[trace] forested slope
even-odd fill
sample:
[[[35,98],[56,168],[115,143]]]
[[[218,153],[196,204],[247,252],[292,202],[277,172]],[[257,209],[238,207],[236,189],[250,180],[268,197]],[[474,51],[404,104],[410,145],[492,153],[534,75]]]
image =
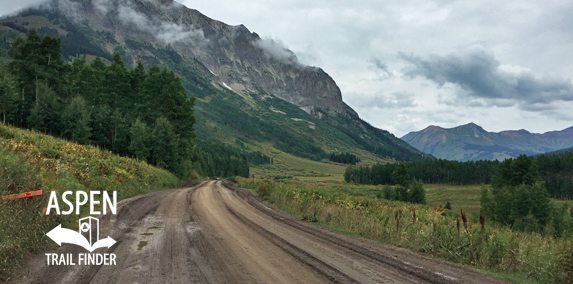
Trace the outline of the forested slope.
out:
[[[256,84],[247,88],[239,88],[229,82],[238,80],[255,81],[269,75],[258,68],[272,66],[286,70],[291,68],[275,60],[267,59],[263,51],[252,47],[251,33],[243,27],[233,27],[208,19],[197,11],[147,1],[133,1],[132,9],[149,20],[158,19],[185,29],[194,27],[191,22],[200,21],[203,31],[213,32],[206,37],[222,37],[220,47],[215,39],[209,41],[211,53],[205,51],[194,38],[168,44],[130,25],[123,25],[120,18],[113,27],[109,22],[101,24],[94,14],[101,13],[87,3],[77,13],[82,14],[81,21],[71,19],[60,5],[53,5],[52,9],[30,9],[0,20],[0,43],[6,50],[16,37],[30,27],[35,26],[41,34],[56,35],[62,38],[62,52],[65,60],[86,55],[86,63],[93,64],[95,56],[99,56],[105,64],[118,65],[112,54],[117,53],[124,59],[123,65],[128,69],[139,70],[139,60],[148,71],[155,65],[165,66],[180,78],[187,95],[196,97],[194,112],[197,119],[195,129],[199,139],[223,141],[230,145],[236,145],[236,141],[245,144],[247,153],[252,146],[270,142],[273,147],[287,153],[314,160],[328,159],[328,153],[350,152],[369,162],[392,159],[399,160],[419,160],[429,156],[415,149],[386,131],[375,128],[363,121],[348,107],[336,107],[344,103],[324,101],[303,110],[300,106],[286,101],[285,96],[296,96],[297,92],[288,90],[323,84],[330,77],[318,68],[305,67],[306,72],[319,74],[316,78],[304,75],[305,86],[295,86],[296,82],[284,81],[284,90],[277,91]],[[208,67],[218,61],[222,70],[234,70],[231,64],[250,64],[253,70],[233,75],[216,73]],[[144,118],[140,118],[149,128],[153,128],[154,121]],[[190,23],[168,22],[177,17],[182,17]],[[241,62],[231,62],[229,57],[241,57]],[[248,52],[253,58],[243,58],[242,51]],[[319,98],[307,97],[305,101],[320,101]],[[129,118],[129,127],[138,118]],[[332,91],[339,88],[329,83]],[[110,20],[118,16],[109,14]],[[229,35],[218,30],[228,30]],[[275,80],[287,80],[279,77]]]
[[[107,64],[98,56],[90,64],[83,56],[68,62],[62,60],[60,38],[40,35],[33,27],[24,37],[20,36],[12,43],[8,52],[10,58],[0,61],[0,109],[3,123],[25,128],[29,128],[84,144],[93,144],[121,155],[134,157],[175,173],[182,178],[189,177],[194,169],[192,164],[193,160],[203,163],[203,167],[230,167],[223,170],[206,171],[198,164],[195,170],[202,175],[220,176],[249,175],[247,158],[238,149],[230,148],[223,155],[210,149],[218,147],[208,143],[194,150],[195,126],[196,120],[193,109],[195,98],[187,95],[180,79],[173,71],[155,66],[147,69],[140,63],[131,69],[125,65],[119,53],[114,54],[111,63]]]

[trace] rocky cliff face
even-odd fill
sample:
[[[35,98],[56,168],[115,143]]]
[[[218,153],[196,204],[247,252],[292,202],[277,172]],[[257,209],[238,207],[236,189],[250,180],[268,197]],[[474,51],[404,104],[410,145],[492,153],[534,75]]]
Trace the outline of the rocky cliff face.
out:
[[[430,126],[421,131],[409,133],[401,138],[412,146],[423,152],[433,155],[434,157],[452,160],[466,161],[473,160],[489,160],[498,159],[500,160],[511,157],[516,157],[520,154],[526,154],[530,155],[544,153],[573,146],[573,127],[565,129],[561,131],[554,131],[541,134],[531,133],[525,130],[509,131],[504,131],[497,133],[487,131],[473,123],[460,126],[454,128],[446,129],[436,126]]]
[[[375,128],[359,118],[357,113],[342,101],[340,90],[331,77],[319,68],[301,65],[291,51],[270,40],[263,39],[243,26],[230,26],[169,0],[47,0],[40,8],[32,8],[0,19],[0,47],[5,48],[17,36],[33,26],[41,33],[60,37],[62,41],[62,52],[65,58],[84,56],[90,61],[96,56],[113,61],[111,54],[118,52],[128,67],[133,67],[140,61],[148,67],[155,65],[164,66],[178,74],[188,93],[196,97],[195,113],[197,117],[196,129],[198,137],[205,140],[233,141],[242,143],[269,142],[280,151],[306,158],[317,159],[329,152],[349,151],[378,163],[380,159],[419,160],[429,157],[386,131]]]
[[[158,47],[168,47],[177,52],[183,62],[198,64],[203,75],[229,89],[246,96],[267,93],[298,106],[309,113],[315,108],[342,113],[356,113],[343,103],[340,90],[332,78],[321,69],[300,64],[293,53],[271,40],[260,38],[256,33],[252,33],[243,25],[233,26],[214,20],[194,10],[169,0],[58,0],[50,2],[51,7],[64,13],[76,21],[84,23],[97,32],[108,33],[114,39],[100,43],[111,52],[120,48],[125,51],[128,60],[135,62],[150,55],[137,49],[133,41]]]

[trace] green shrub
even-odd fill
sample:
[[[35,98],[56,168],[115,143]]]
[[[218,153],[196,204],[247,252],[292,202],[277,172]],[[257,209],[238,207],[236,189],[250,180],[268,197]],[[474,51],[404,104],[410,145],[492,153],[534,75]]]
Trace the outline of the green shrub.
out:
[[[396,200],[396,190],[388,185],[384,185],[383,188],[383,194],[385,199],[390,200]]]
[[[257,193],[260,198],[264,198],[268,197],[269,193],[269,185],[268,183],[264,183],[260,185],[259,185],[257,189]]]

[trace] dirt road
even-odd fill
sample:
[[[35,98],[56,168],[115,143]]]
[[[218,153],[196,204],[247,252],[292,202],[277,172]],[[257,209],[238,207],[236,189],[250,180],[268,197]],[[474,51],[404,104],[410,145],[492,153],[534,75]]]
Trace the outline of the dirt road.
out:
[[[25,278],[12,280],[16,283],[251,283],[501,283],[505,282],[466,269],[442,263],[400,249],[380,245],[373,242],[332,232],[290,217],[260,202],[245,190],[225,186],[220,182],[211,181],[203,183],[195,187],[157,192],[126,200],[119,205],[118,215],[101,218],[100,236],[110,236],[119,242],[110,248],[97,249],[94,253],[114,253],[117,257],[117,266],[48,266],[45,255],[35,257],[30,263],[30,271]],[[87,253],[84,249],[74,245],[64,244],[53,253],[64,254]]]

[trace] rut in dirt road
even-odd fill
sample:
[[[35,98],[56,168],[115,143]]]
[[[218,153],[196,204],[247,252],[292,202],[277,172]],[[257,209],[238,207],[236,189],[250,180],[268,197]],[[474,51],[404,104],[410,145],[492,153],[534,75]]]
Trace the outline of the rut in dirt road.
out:
[[[290,217],[262,203],[246,190],[236,188],[214,181],[202,183],[195,187],[162,191],[136,197],[120,203],[117,215],[102,218],[103,234],[112,236],[119,242],[104,253],[117,254],[117,266],[47,266],[43,255],[31,260],[32,271],[26,278],[12,281],[16,283],[246,283],[506,283],[497,279],[479,274],[467,269],[446,264],[409,252],[332,232]],[[83,253],[79,247],[72,245],[65,245],[54,253]]]

